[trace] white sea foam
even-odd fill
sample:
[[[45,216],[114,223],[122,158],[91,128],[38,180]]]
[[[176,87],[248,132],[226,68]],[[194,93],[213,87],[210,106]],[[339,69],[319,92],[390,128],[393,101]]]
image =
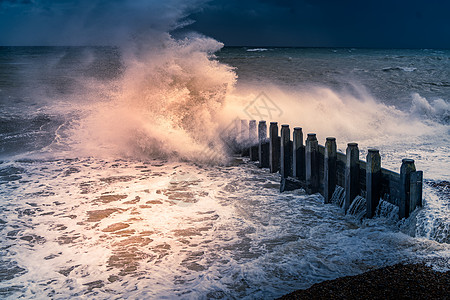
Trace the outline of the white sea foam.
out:
[[[424,203],[424,209],[419,211],[416,217],[415,234],[419,236],[445,243],[450,244],[450,210],[449,203],[442,203],[445,199],[440,199],[435,190],[433,190],[430,186],[426,185],[424,187],[425,192]]]
[[[389,71],[399,71],[412,72],[417,70],[417,68],[413,67],[405,67],[401,66],[398,66],[394,67],[388,67],[381,69],[386,72]]]
[[[400,69],[402,69],[404,71],[408,72],[412,72],[417,70],[417,68],[413,67],[400,67]]]
[[[418,116],[433,120],[449,125],[450,119],[450,104],[442,99],[436,99],[430,102],[426,98],[421,96],[417,93],[412,93],[412,100],[411,113]]]
[[[317,282],[342,276],[357,274],[374,267],[405,261],[450,257],[449,246],[424,239],[411,237],[400,232],[395,225],[374,219],[363,226],[352,217],[345,216],[339,207],[323,204],[323,198],[316,195],[307,196],[297,191],[280,194],[275,186],[279,181],[279,175],[269,173],[250,164],[233,167],[201,167],[183,163],[154,160],[146,162],[127,160],[107,161],[91,158],[70,160],[8,162],[9,166],[24,169],[21,182],[15,181],[3,184],[2,192],[2,259],[15,262],[27,272],[0,283],[2,289],[16,286],[18,290],[5,293],[12,299],[21,296],[26,298],[43,297],[65,298],[86,296],[104,299],[114,296],[137,298],[183,297],[188,298],[255,298],[280,296],[294,289],[305,288]]]
[[[250,49],[245,50],[248,52],[261,52],[268,51],[268,49],[266,48],[252,48]]]

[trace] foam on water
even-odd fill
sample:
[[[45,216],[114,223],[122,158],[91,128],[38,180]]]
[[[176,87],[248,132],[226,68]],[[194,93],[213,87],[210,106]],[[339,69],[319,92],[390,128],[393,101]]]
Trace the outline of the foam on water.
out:
[[[431,103],[425,98],[421,96],[417,93],[413,93],[412,96],[412,102],[411,113],[423,117],[446,124],[450,124],[450,104],[446,102],[442,99],[434,99]]]
[[[450,258],[449,246],[426,239],[411,237],[399,231],[396,225],[375,220],[362,224],[352,216],[346,216],[339,207],[323,204],[323,198],[317,195],[307,196],[300,191],[278,194],[279,175],[269,173],[250,164],[233,167],[202,167],[184,163],[155,160],[144,162],[128,160],[104,160],[87,158],[66,160],[23,160],[3,163],[2,168],[14,168],[22,179],[2,182],[1,201],[2,260],[9,268],[7,272],[9,278],[0,282],[1,294],[12,299],[22,296],[28,298],[55,297],[64,298],[82,296],[108,298],[114,295],[125,297],[179,297],[188,299],[225,298],[273,298],[295,289],[308,287],[314,283],[346,275],[358,274],[368,269],[402,261],[419,261],[423,259]]]
[[[450,202],[443,196],[438,196],[435,190],[431,188],[428,184],[425,184],[424,189],[427,196],[425,197],[424,202],[425,209],[419,211],[416,217],[415,232],[416,235],[438,241],[438,242],[450,244]]]
[[[248,49],[245,51],[252,52],[261,52],[268,51],[268,49],[266,48],[251,48],[253,49]]]

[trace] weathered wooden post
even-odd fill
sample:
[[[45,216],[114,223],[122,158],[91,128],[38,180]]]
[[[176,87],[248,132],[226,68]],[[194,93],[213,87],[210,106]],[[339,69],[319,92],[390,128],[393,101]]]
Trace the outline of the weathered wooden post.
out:
[[[346,158],[345,181],[345,192],[344,209],[347,213],[347,211],[355,197],[358,196],[360,190],[359,185],[359,151],[357,143],[348,143],[348,146],[346,150]]]
[[[270,122],[269,132],[270,146],[270,173],[274,173],[279,171],[280,161],[280,138],[278,134],[278,127],[277,122]]]
[[[250,120],[249,123],[249,143],[248,141],[249,146],[249,150],[250,160],[253,161],[257,161],[258,159],[258,145],[256,127],[256,120]]]
[[[413,210],[417,207],[421,207],[422,205],[422,200],[423,178],[423,171],[417,171],[411,173],[410,186],[410,201],[411,205],[410,208],[410,212],[415,211]]]
[[[249,156],[248,144],[249,134],[249,124],[247,120],[241,120],[240,135],[241,154],[243,156]]]
[[[381,195],[381,157],[378,149],[368,149],[368,153],[366,159],[366,217],[371,219],[375,215],[376,209],[379,203]]]
[[[305,148],[303,144],[303,135],[302,128],[298,127],[294,127],[293,138],[293,177],[297,177],[301,181],[305,180]]]
[[[400,170],[400,186],[399,215],[400,219],[409,217],[411,204],[411,173],[416,171],[414,160],[410,159],[403,159],[402,164]]]
[[[281,144],[280,165],[280,172],[281,176],[285,178],[292,175],[291,173],[292,159],[291,149],[290,132],[289,125],[283,124],[281,130]]]
[[[306,173],[305,171],[306,179],[306,183],[308,187],[308,193],[314,193],[318,192],[319,188],[319,177],[318,154],[318,142],[315,134],[311,133],[307,135],[306,146],[306,153],[305,157],[306,165]]]
[[[258,142],[259,140],[258,149],[259,163],[259,167],[264,168],[269,168],[270,166],[269,159],[270,151],[269,147],[269,143],[267,140],[267,128],[266,121],[259,121],[258,128]]]
[[[331,199],[334,192],[336,186],[337,172],[336,166],[337,160],[337,150],[336,139],[333,137],[328,137],[326,140],[325,147],[324,170],[324,203],[331,203]]]

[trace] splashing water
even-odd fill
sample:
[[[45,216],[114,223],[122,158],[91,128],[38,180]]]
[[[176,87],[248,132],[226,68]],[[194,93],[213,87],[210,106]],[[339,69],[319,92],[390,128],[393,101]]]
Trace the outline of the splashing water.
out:
[[[223,156],[220,142],[217,138],[220,122],[224,117],[222,113],[227,94],[232,90],[236,76],[229,67],[214,60],[212,54],[223,45],[212,39],[200,37],[192,37],[179,41],[169,38],[162,48],[154,49],[156,53],[152,52],[126,58],[124,63],[127,68],[119,82],[120,87],[112,102],[98,104],[93,111],[81,124],[83,131],[76,127],[74,134],[82,146],[91,146],[85,151],[92,152],[99,143],[123,154],[140,157],[175,157],[179,159],[200,160],[209,160],[201,155],[204,149],[211,146]]]
[[[419,236],[438,241],[438,242],[450,244],[450,202],[444,197],[440,196],[427,184],[424,185],[424,190],[427,196],[425,199],[424,207],[428,208],[418,211],[414,221],[416,221],[415,228],[415,234]]]
[[[446,124],[450,124],[450,104],[445,102],[443,99],[435,99],[432,103],[428,102],[426,98],[422,97],[417,93],[412,93],[412,102],[411,113],[420,116],[424,116],[432,120]]]
[[[380,202],[376,210],[376,215],[384,218],[397,221],[398,217],[399,207],[381,199],[380,198]]]
[[[344,188],[340,186],[336,186],[335,190],[331,198],[331,203],[333,203],[339,206],[339,207],[343,207],[345,198],[345,190]]]
[[[349,205],[348,214],[354,215],[357,220],[361,220],[365,217],[366,213],[366,200],[364,197],[358,196],[352,201],[352,202],[350,206]]]

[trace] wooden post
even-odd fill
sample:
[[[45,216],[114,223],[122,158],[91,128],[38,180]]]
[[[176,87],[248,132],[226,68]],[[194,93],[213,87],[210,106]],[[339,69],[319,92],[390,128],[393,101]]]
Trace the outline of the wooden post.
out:
[[[346,150],[346,158],[345,181],[345,192],[344,209],[347,213],[347,211],[355,197],[359,195],[360,190],[359,185],[359,151],[357,143],[348,143],[348,146]]]
[[[258,147],[259,167],[264,168],[268,168],[270,167],[269,160],[269,156],[270,152],[269,148],[269,144],[267,140],[267,128],[266,121],[259,121],[258,128],[258,143],[259,141]]]
[[[290,144],[290,132],[289,125],[282,125],[281,132],[281,144],[280,165],[280,173],[282,177],[287,178],[287,177],[292,175],[291,173],[292,157],[291,150],[292,146]]]
[[[247,120],[241,120],[240,142],[241,148],[241,155],[244,156],[249,156],[248,144],[249,136],[249,124]]]
[[[366,159],[366,217],[371,219],[375,215],[376,209],[379,203],[381,195],[381,157],[378,149],[369,149]]]
[[[270,173],[274,173],[279,171],[280,161],[280,138],[278,134],[278,127],[277,122],[272,122],[271,121],[269,130],[270,148]]]
[[[256,120],[250,120],[249,123],[249,141],[252,145],[257,143],[257,137],[256,124]]]
[[[410,187],[410,214],[417,207],[421,207],[422,205],[422,200],[423,178],[423,172],[421,171],[411,172]]]
[[[297,177],[300,180],[305,180],[305,148],[303,144],[303,135],[302,128],[298,127],[294,127],[293,138],[293,159],[292,157],[293,165],[293,177]]]
[[[335,189],[336,185],[337,171],[336,167],[337,157],[337,150],[336,139],[333,137],[328,137],[326,140],[325,147],[324,170],[324,189],[323,187],[324,195],[324,203],[331,203],[331,199]]]
[[[258,144],[256,128],[256,120],[250,120],[249,123],[249,143],[248,141],[250,151],[249,156],[250,154],[250,160],[253,161],[257,161],[258,159]]]
[[[400,191],[399,214],[400,219],[409,217],[411,201],[411,173],[416,171],[414,160],[410,159],[403,159],[402,164],[400,170]]]
[[[318,192],[319,188],[319,177],[318,154],[318,142],[315,134],[307,134],[306,147],[306,153],[305,157],[306,165],[306,182],[310,193],[314,193]]]

